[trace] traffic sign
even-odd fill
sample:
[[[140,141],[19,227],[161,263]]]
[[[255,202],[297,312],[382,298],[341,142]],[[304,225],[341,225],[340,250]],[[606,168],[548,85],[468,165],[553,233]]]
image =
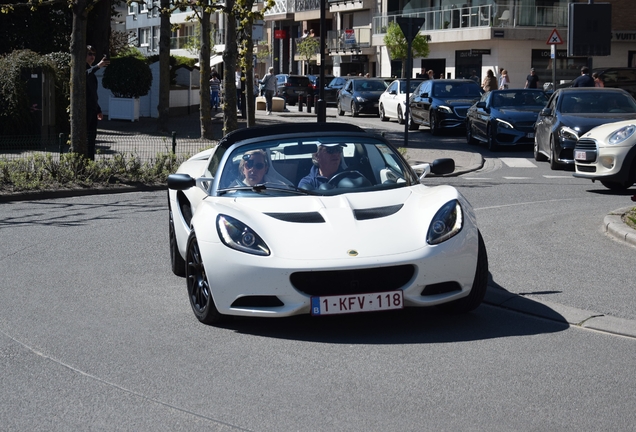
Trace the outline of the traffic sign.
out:
[[[546,43],[546,44],[551,45],[557,45],[565,43],[559,34],[556,28],[555,28],[550,35]]]

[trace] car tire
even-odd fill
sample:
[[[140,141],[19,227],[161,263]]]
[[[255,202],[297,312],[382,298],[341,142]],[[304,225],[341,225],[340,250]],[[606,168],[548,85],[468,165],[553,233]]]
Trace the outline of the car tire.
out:
[[[534,159],[537,161],[547,161],[547,157],[542,153],[539,152],[538,143],[538,142],[535,134],[534,147]]]
[[[466,124],[466,140],[468,145],[473,145],[477,144],[477,140],[474,137],[472,133],[472,127],[469,121],[467,121]]]
[[[493,127],[489,124],[487,127],[487,144],[488,148],[491,152],[495,152],[498,151],[499,147],[496,141],[492,128]]]
[[[338,116],[344,116],[344,111],[341,107],[340,101],[339,103],[338,101],[337,108]]]
[[[186,256],[187,261],[186,270],[187,291],[191,306],[195,316],[202,323],[210,325],[221,322],[228,317],[219,313],[214,303],[210,285],[202,260],[201,254],[196,236],[192,231],[188,240]]]
[[[409,110],[408,123],[408,130],[413,131],[418,130],[420,125],[414,122],[411,114]]]
[[[185,261],[179,252],[177,244],[175,231],[174,224],[173,211],[169,208],[169,245],[170,249],[171,269],[174,274],[181,277],[185,276],[186,270],[186,265]]]
[[[486,248],[481,233],[478,231],[478,256],[476,270],[472,287],[468,296],[452,302],[441,305],[442,309],[447,312],[460,314],[470,312],[479,306],[482,302],[486,294],[488,282],[488,260]]]
[[[429,116],[429,128],[431,135],[435,135],[433,136],[439,135],[439,128],[437,124],[436,116],[432,111]]]
[[[398,105],[397,112],[397,120],[398,124],[403,125],[405,121],[401,106],[402,105]]]
[[[561,165],[562,164],[558,163],[554,147],[554,141],[552,137],[550,140],[550,166],[551,170],[559,170],[561,169]]]
[[[624,183],[620,182],[604,181],[602,179],[601,184],[608,189],[616,191],[620,191],[625,190],[632,186],[633,183],[631,182]]]
[[[353,100],[351,103],[351,116],[354,117],[358,117],[359,115],[359,114],[356,103]]]
[[[381,121],[385,122],[389,120],[389,119],[390,118],[386,117],[384,108],[383,104],[380,104],[379,111],[379,116]]]

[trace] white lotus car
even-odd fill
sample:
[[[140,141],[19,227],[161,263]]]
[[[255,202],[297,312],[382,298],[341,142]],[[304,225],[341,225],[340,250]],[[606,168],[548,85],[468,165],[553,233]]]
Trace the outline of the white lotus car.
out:
[[[260,317],[285,317],[299,314],[326,315],[442,305],[453,312],[467,312],[477,307],[485,296],[488,273],[487,253],[470,204],[455,188],[448,186],[427,187],[419,181],[429,173],[448,174],[455,169],[451,158],[411,167],[389,142],[352,125],[337,123],[302,123],[244,129],[226,135],[217,146],[192,157],[168,178],[170,219],[169,233],[172,270],[175,274],[185,276],[188,294],[195,315],[202,323],[213,324],[233,315]],[[328,163],[335,163],[336,175],[327,176]],[[414,169],[423,171],[419,178]]]
[[[399,124],[404,124],[405,120],[406,104],[406,89],[407,79],[398,79],[393,81],[380,97],[378,109],[381,121],[387,121],[392,118],[397,120]],[[411,79],[409,94],[413,94],[414,90],[425,80],[419,79]]]

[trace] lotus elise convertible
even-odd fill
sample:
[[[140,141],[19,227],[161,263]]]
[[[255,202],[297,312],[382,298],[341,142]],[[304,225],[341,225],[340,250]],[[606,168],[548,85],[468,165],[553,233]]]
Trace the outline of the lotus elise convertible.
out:
[[[187,291],[194,314],[201,323],[215,324],[231,316],[282,317],[303,314],[315,316],[438,306],[453,312],[468,312],[479,306],[486,292],[488,272],[487,252],[472,207],[455,188],[444,185],[429,187],[421,183],[427,174],[445,175],[454,172],[454,160],[446,159],[410,166],[392,144],[353,125],[338,123],[302,123],[250,128],[229,133],[213,148],[199,153],[182,164],[168,179],[169,215],[169,236],[172,272],[186,279]]]

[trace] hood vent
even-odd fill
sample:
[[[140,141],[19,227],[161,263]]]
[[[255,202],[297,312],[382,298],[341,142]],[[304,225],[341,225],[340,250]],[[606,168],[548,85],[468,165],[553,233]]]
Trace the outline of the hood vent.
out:
[[[325,221],[321,214],[317,212],[300,212],[298,213],[265,213],[266,215],[282,221],[296,223],[324,223]]]
[[[389,216],[394,214],[398,212],[403,206],[403,204],[398,204],[398,205],[358,210],[354,210],[355,218],[358,220],[364,220],[380,218]]]

